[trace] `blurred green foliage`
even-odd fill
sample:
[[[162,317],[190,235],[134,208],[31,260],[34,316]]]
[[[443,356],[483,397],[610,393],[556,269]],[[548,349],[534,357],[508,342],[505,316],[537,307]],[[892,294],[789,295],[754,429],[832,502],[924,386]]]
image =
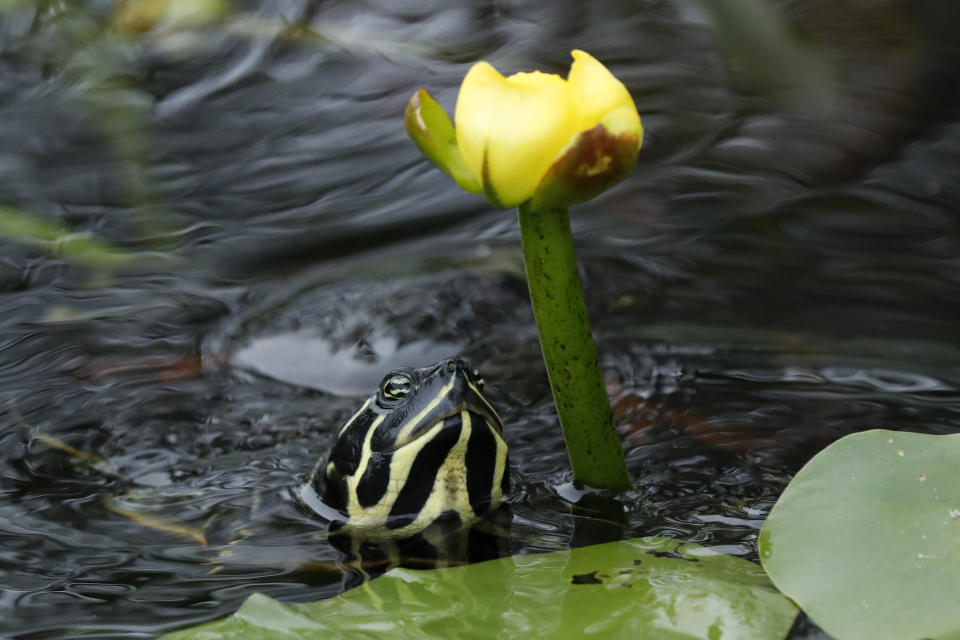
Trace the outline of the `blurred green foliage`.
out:
[[[111,246],[87,234],[75,232],[55,222],[30,214],[0,205],[0,236],[25,244],[39,248],[49,253],[85,266],[102,269],[112,269],[129,263],[135,259],[132,254]]]
[[[814,42],[803,39],[774,8],[770,0],[701,0],[700,4],[712,20],[716,38],[734,77],[745,88],[758,93],[782,107],[823,114],[835,107],[836,71],[825,51]]]

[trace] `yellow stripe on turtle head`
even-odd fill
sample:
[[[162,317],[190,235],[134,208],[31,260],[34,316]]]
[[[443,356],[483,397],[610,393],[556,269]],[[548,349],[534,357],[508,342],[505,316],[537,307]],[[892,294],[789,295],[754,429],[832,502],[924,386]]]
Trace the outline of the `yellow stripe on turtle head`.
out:
[[[361,509],[357,496],[357,487],[368,465],[372,452],[372,438],[377,428],[386,418],[386,414],[378,416],[372,423],[365,434],[364,441],[362,445],[361,456],[355,473],[345,478],[348,490],[348,500],[347,507],[348,511],[351,515],[356,511]]]
[[[398,434],[395,440],[395,446],[401,446],[406,442],[410,435],[430,413],[434,411],[449,394],[456,382],[456,378],[451,378],[451,380],[441,388],[434,398],[415,416],[405,424]]]
[[[360,415],[366,411],[375,396],[370,396],[363,404],[353,415],[341,428],[338,433],[338,438],[343,435],[346,430],[353,424]]]

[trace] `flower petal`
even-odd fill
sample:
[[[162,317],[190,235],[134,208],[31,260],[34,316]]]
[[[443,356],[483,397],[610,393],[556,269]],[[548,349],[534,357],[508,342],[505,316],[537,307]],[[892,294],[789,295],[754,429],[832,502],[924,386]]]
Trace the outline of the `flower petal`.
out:
[[[580,119],[578,131],[585,131],[594,127],[608,114],[619,109],[628,107],[632,113],[636,132],[642,133],[639,116],[632,98],[624,85],[601,63],[584,51],[576,50],[571,52],[574,60],[567,78],[576,103]]]
[[[466,167],[456,143],[456,137],[452,123],[440,104],[425,89],[418,89],[410,99],[405,111],[405,123],[408,134],[424,155],[436,166],[452,177],[465,190],[475,193],[483,193],[483,188],[478,180]]]
[[[467,168],[484,183],[484,189],[498,206],[511,207],[529,199],[545,173],[553,163],[557,154],[579,130],[579,122],[570,88],[565,80],[555,75],[536,72],[515,74],[506,79],[486,62],[479,62],[470,69],[461,86],[455,113],[457,143]]]

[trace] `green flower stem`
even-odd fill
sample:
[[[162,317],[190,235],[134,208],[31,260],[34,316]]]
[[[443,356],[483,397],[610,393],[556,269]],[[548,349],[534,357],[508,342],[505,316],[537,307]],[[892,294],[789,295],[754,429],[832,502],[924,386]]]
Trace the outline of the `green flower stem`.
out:
[[[520,205],[519,214],[522,244],[528,283],[542,350],[576,483],[602,489],[623,490],[631,485],[608,398],[586,312],[574,251],[568,212],[563,208],[535,210],[528,202]]]

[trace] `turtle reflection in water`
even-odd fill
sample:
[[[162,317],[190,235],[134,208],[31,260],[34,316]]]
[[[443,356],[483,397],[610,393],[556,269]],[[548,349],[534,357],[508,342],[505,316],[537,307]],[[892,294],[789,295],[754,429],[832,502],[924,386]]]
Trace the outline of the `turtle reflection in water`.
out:
[[[333,446],[316,464],[306,483],[296,493],[302,507],[329,522],[329,539],[363,578],[401,563],[407,566],[427,566],[485,559],[502,555],[500,526],[509,523],[509,511],[502,501],[509,488],[509,472],[502,420],[483,394],[483,380],[463,359],[449,358],[427,367],[398,369],[388,374],[377,389],[339,429]],[[213,521],[234,531],[233,539],[218,559],[218,564],[242,550],[236,543],[252,534],[236,517],[214,517],[201,529],[152,515],[157,505],[182,506],[192,495],[181,490],[167,495],[143,486],[106,503],[111,510],[149,528],[197,540],[205,546],[208,530]],[[107,475],[120,476],[108,463],[77,450],[49,436],[38,436],[42,441],[77,456]],[[254,505],[259,502],[259,492],[253,492]],[[197,495],[192,496],[199,504],[205,501]]]
[[[491,514],[504,515],[498,509],[509,487],[507,451],[502,421],[483,393],[483,379],[460,358],[450,358],[427,367],[398,369],[385,376],[378,389],[339,430],[336,442],[315,470],[300,495],[331,521],[331,541],[349,554],[369,559],[373,548],[393,559],[394,554],[474,560],[494,555],[481,525]]]

